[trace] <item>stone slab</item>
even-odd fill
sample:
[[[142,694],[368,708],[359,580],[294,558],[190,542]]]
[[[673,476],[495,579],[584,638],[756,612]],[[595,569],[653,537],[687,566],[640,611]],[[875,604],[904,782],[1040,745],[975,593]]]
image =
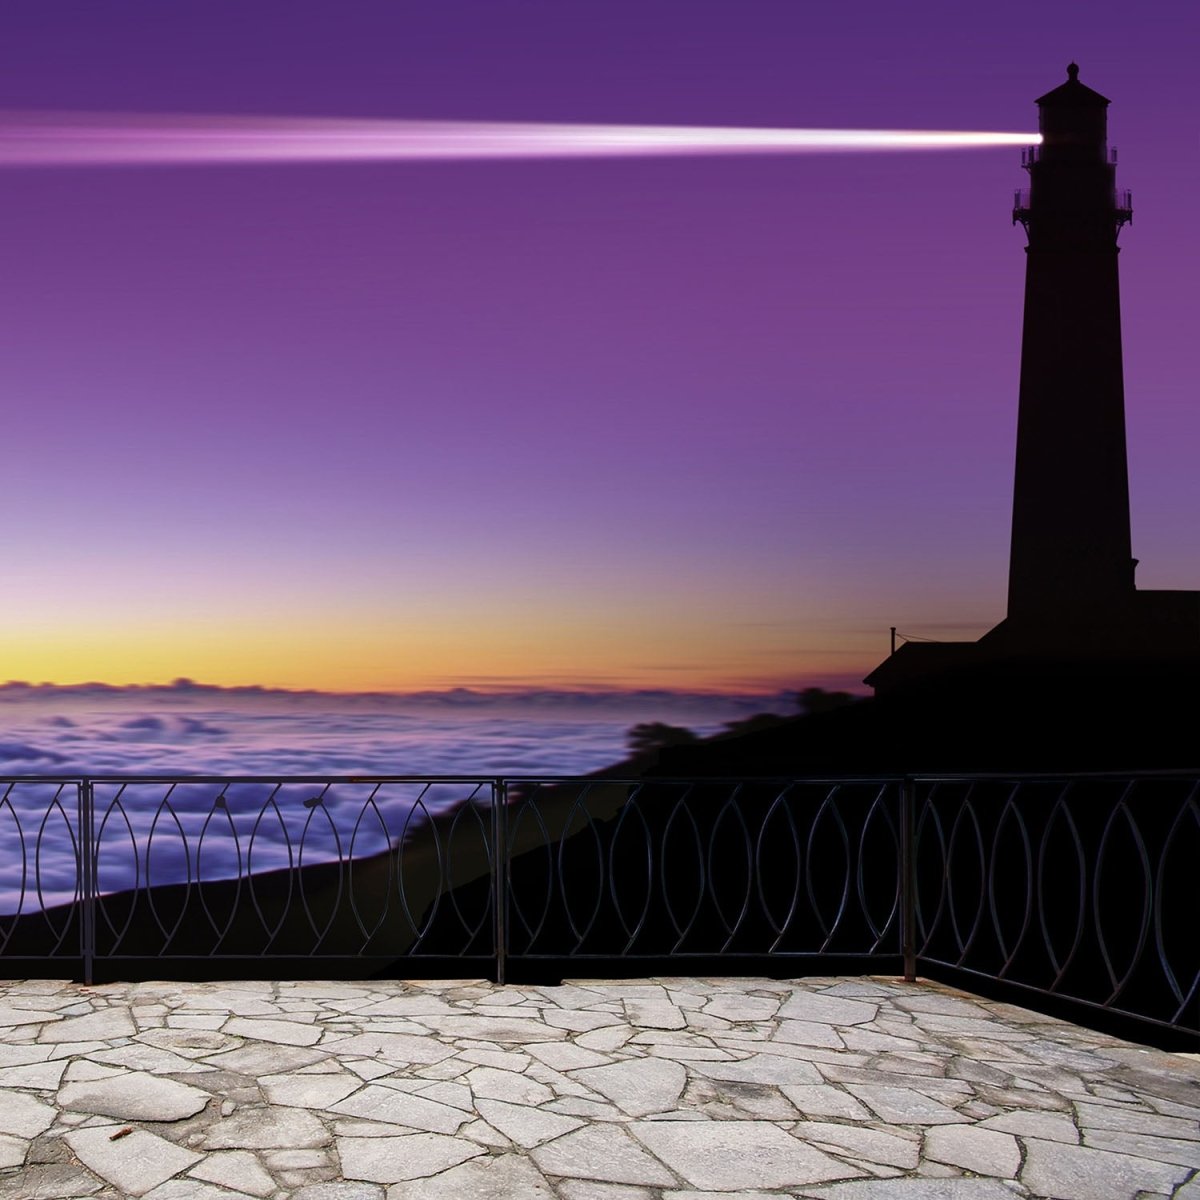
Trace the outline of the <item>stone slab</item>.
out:
[[[62,1200],[67,1197],[85,1197],[101,1190],[104,1185],[100,1179],[75,1164],[55,1163],[26,1167],[17,1175],[0,1178],[0,1200]]]
[[[248,1107],[239,1110],[208,1128],[204,1133],[202,1143],[206,1149],[242,1149],[315,1148],[329,1144],[330,1135],[325,1126],[310,1113],[303,1109],[266,1107]]]
[[[1186,1166],[1160,1163],[1101,1150],[1027,1138],[1025,1162],[1019,1180],[1035,1194],[1053,1196],[1057,1200],[1127,1200],[1140,1192],[1159,1192],[1169,1194],[1192,1173]]]
[[[413,1130],[443,1134],[454,1134],[469,1117],[467,1113],[455,1107],[378,1084],[368,1084],[350,1097],[331,1106],[331,1112],[382,1122],[387,1122]]]
[[[785,1000],[778,1013],[781,1018],[843,1026],[851,1026],[873,1021],[878,1013],[878,1004],[859,999],[852,999],[799,989]]]
[[[428,1064],[437,1063],[454,1054],[453,1048],[442,1043],[435,1037],[396,1033],[370,1031],[344,1036],[336,1035],[328,1036],[322,1043],[322,1051],[342,1057],[359,1056],[378,1059],[395,1065]]]
[[[860,1102],[840,1088],[829,1085],[796,1085],[782,1084],[779,1091],[802,1113],[808,1117],[826,1116],[843,1118],[854,1121],[867,1121],[872,1119],[872,1115]]]
[[[785,1188],[865,1174],[791,1136],[772,1123],[759,1121],[639,1121],[631,1123],[629,1131],[689,1185],[706,1190],[729,1190],[744,1187],[752,1173],[754,1184],[761,1188]]]
[[[436,1133],[416,1133],[385,1137],[339,1137],[336,1142],[342,1173],[347,1179],[389,1184],[419,1179],[438,1174],[484,1152],[483,1148],[460,1139]]]
[[[0,1133],[27,1138],[36,1137],[50,1127],[56,1116],[56,1109],[35,1097],[21,1091],[6,1089],[0,1092]]]
[[[876,1113],[880,1120],[896,1124],[956,1124],[962,1121],[961,1114],[944,1104],[913,1088],[870,1084],[848,1084],[846,1089]]]
[[[116,1125],[102,1125],[78,1129],[67,1134],[65,1140],[79,1160],[90,1170],[128,1196],[141,1197],[174,1176],[192,1167],[201,1160],[203,1156],[138,1128],[118,1140],[112,1139],[121,1127]]]
[[[990,1179],[946,1178],[914,1178],[910,1177],[867,1180],[802,1191],[799,1195],[812,1200],[1014,1200],[1014,1192],[998,1181]]]
[[[472,1070],[463,1078],[475,1097],[528,1105],[544,1104],[554,1099],[554,1092],[548,1087],[527,1075],[480,1065]]]
[[[359,1181],[331,1181],[303,1186],[291,1193],[289,1200],[384,1200],[385,1194],[383,1186]]]
[[[1006,1178],[1014,1178],[1021,1165],[1021,1150],[1015,1137],[1009,1133],[967,1124],[947,1124],[933,1127],[926,1133],[924,1151],[927,1158],[958,1167],[978,1175]]]
[[[793,1136],[804,1141],[818,1144],[838,1155],[845,1155],[874,1164],[913,1169],[918,1165],[920,1146],[916,1139],[903,1137],[896,1133],[859,1125],[828,1122],[804,1121],[790,1129]]]
[[[85,1041],[108,1041],[134,1035],[137,1030],[130,1013],[124,1007],[108,1007],[93,1013],[67,1018],[42,1028],[36,1040],[45,1043],[55,1043]]]
[[[555,1194],[548,1182],[526,1158],[516,1153],[471,1159],[432,1178],[423,1179],[389,1190],[389,1200],[555,1200]]]
[[[173,1122],[194,1116],[205,1108],[211,1098],[209,1093],[183,1083],[144,1072],[130,1072],[116,1077],[90,1082],[67,1083],[57,1093],[57,1105],[63,1109],[128,1120]]]
[[[606,1182],[655,1186],[670,1186],[676,1183],[675,1177],[624,1130],[614,1125],[596,1125],[584,1127],[530,1151],[530,1157],[545,1175]]]
[[[485,1121],[514,1143],[527,1149],[575,1130],[585,1123],[582,1119],[552,1112],[542,1108],[513,1104],[501,1101],[481,1099],[475,1105]],[[469,1130],[464,1128],[463,1133],[469,1136]]]
[[[270,1196],[276,1189],[275,1181],[263,1168],[257,1157],[248,1151],[231,1150],[210,1153],[188,1173],[190,1177],[260,1197]]]
[[[687,1071],[679,1062],[669,1059],[647,1058],[626,1060],[603,1067],[587,1068],[572,1072],[572,1078],[604,1096],[630,1116],[639,1117],[675,1108],[687,1082]]]
[[[311,1109],[326,1109],[351,1095],[363,1085],[361,1079],[355,1074],[341,1071],[337,1073],[303,1074],[284,1074],[264,1076],[259,1079],[259,1085],[270,1104]]]
[[[314,1024],[268,1019],[233,1017],[224,1023],[222,1031],[231,1036],[292,1046],[311,1046],[322,1038],[322,1029]]]

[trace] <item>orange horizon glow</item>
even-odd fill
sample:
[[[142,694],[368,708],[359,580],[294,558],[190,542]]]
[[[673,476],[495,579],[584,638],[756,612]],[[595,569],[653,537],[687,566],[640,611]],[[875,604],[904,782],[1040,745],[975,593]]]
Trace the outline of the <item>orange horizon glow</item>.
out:
[[[357,675],[339,680],[284,672],[268,676],[200,674],[72,671],[51,676],[44,672],[17,672],[0,682],[0,688],[15,687],[72,689],[94,686],[118,689],[164,689],[183,685],[222,690],[260,689],[264,691],[350,696],[367,694],[394,695],[464,691],[496,696],[541,691],[602,695],[637,691],[659,691],[692,695],[768,697],[809,687],[868,692],[861,678],[878,663],[872,662],[839,670],[828,665],[765,677],[730,676],[716,677],[690,677],[638,674],[589,675],[565,671],[544,674],[457,676],[439,675],[413,676],[403,680]]]
[[[836,676],[789,677],[772,686],[761,681],[729,686],[687,686],[648,681],[621,685],[609,682],[553,678],[530,679],[499,683],[492,681],[477,683],[432,683],[409,687],[341,689],[335,687],[301,686],[245,681],[223,682],[185,677],[118,681],[96,678],[58,679],[12,679],[0,681],[0,691],[6,688],[65,690],[100,688],[134,692],[191,688],[224,692],[260,691],[268,694],[317,695],[333,697],[379,696],[396,698],[464,692],[498,698],[547,692],[585,696],[606,696],[648,692],[697,697],[760,697],[765,700],[811,687],[868,694],[870,690],[855,673],[847,678]]]
[[[483,598],[454,588],[440,607],[421,597],[364,599],[335,589],[289,612],[264,600],[249,609],[245,596],[226,596],[224,605],[185,604],[182,590],[168,603],[143,601],[139,611],[133,589],[93,596],[90,608],[70,598],[35,609],[32,595],[19,605],[13,595],[0,626],[0,670],[9,681],[34,681],[69,687],[98,681],[114,687],[167,686],[181,677],[221,688],[259,688],[336,693],[405,693],[465,688],[485,692],[549,689],[575,692],[656,689],[691,693],[767,695],[814,686],[866,692],[861,679],[888,655],[888,630],[878,628],[867,599],[843,605],[839,620],[821,616],[832,606],[834,583],[812,584],[807,597],[769,586],[756,596],[655,592],[653,586],[590,595],[547,587],[548,596],[529,597],[512,588]],[[954,638],[977,636],[991,616],[981,608],[975,628],[908,624],[920,598],[916,596],[896,608],[904,632]]]
[[[182,677],[221,687],[256,687],[341,693],[400,693],[461,688],[489,691],[551,689],[568,691],[657,689],[720,694],[771,694],[813,685],[862,690],[861,679],[887,655],[887,635],[866,612],[843,605],[842,620],[826,618],[833,582],[787,586],[800,572],[791,564],[783,581],[756,580],[754,591],[707,587],[680,572],[631,582],[622,590],[597,589],[588,581],[542,579],[535,590],[511,582],[484,594],[453,579],[418,591],[398,580],[356,590],[335,582],[322,589],[304,587],[303,573],[281,574],[270,589],[253,579],[245,592],[215,589],[210,580],[182,577],[157,594],[147,594],[146,575],[111,575],[83,601],[71,591],[33,587],[11,590],[0,614],[0,672],[10,680],[48,681],[63,687],[98,681],[117,687],[164,686]]]
[[[599,652],[536,656],[516,661],[528,646],[490,657],[485,670],[467,658],[451,661],[430,656],[403,664],[372,656],[348,657],[343,643],[309,646],[305,652],[280,653],[281,647],[246,644],[240,639],[225,639],[218,645],[159,657],[152,646],[114,643],[86,646],[65,638],[54,648],[11,654],[0,641],[0,652],[7,683],[69,687],[97,684],[121,688],[168,687],[181,679],[223,689],[249,688],[337,694],[426,692],[465,689],[485,693],[555,690],[586,693],[651,689],[696,694],[765,695],[812,686],[861,688],[861,678],[883,657],[843,648],[792,656],[772,668],[756,672],[734,662],[707,665],[697,660],[659,667],[624,666]]]

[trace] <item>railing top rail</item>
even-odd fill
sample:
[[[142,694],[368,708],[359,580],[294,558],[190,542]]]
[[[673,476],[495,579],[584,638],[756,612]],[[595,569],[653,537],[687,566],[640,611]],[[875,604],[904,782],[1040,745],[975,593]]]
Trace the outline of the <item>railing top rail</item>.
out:
[[[702,784],[735,785],[762,784],[778,786],[790,784],[900,784],[905,775],[498,775],[498,779],[506,784],[618,784],[632,787],[647,784],[673,784],[678,786]]]
[[[448,784],[482,786],[520,784],[577,784],[640,787],[651,785],[696,786],[765,786],[873,784],[937,784],[993,780],[1019,782],[1064,782],[1076,780],[1200,779],[1200,767],[1151,770],[1047,770],[1043,772],[1019,772],[1015,770],[959,770],[955,772],[922,772],[869,775],[557,775],[522,774],[463,775],[379,774],[332,775],[279,773],[266,775],[208,774],[177,772],[90,774],[0,774],[2,784],[360,784]]]
[[[79,775],[62,774],[58,775],[26,774],[5,774],[0,776],[0,783],[17,783],[28,782],[52,784],[78,784],[84,781],[86,777]]]
[[[479,775],[302,775],[284,773],[261,775],[159,773],[121,773],[102,775],[68,774],[56,775],[34,774],[0,774],[0,784],[93,785],[158,784],[236,785],[249,784],[274,785],[317,785],[436,784],[474,786],[524,784],[629,786],[662,785],[691,786],[709,784],[726,786],[756,784],[783,786],[800,783],[825,784],[898,782],[900,777],[875,777],[826,779],[813,777],[710,777],[704,776],[672,778],[623,776]]]
[[[295,774],[289,773],[259,774],[161,772],[149,773],[0,773],[2,783],[89,784],[161,783],[200,784],[376,784],[395,783],[477,785],[510,784],[582,784],[632,786],[659,785],[824,785],[957,782],[964,781],[1064,782],[1074,780],[1200,779],[1200,766],[1190,768],[1030,772],[1010,771],[967,771],[840,775],[836,774],[719,776],[715,775],[669,776],[650,775],[510,774]]]
[[[272,783],[319,784],[342,783],[351,784],[406,783],[490,784],[498,780],[496,775],[461,775],[383,774],[379,775],[357,774],[216,774],[159,772],[161,773],[61,774],[11,774],[0,775],[3,782],[85,783]]]
[[[915,773],[905,777],[915,782],[977,781],[989,780],[1023,782],[1062,782],[1079,780],[1200,779],[1200,767],[1193,768],[1111,770],[1099,771],[991,772]]]
[[[703,784],[726,785],[853,784],[900,783],[905,777],[900,775],[810,776],[622,776],[523,774],[489,775],[328,775],[284,773],[257,775],[166,773],[115,773],[111,774],[1,774],[0,782],[76,783],[104,784],[115,783],[198,783],[370,784],[381,783],[509,784],[596,784],[629,786],[673,784],[678,786]]]

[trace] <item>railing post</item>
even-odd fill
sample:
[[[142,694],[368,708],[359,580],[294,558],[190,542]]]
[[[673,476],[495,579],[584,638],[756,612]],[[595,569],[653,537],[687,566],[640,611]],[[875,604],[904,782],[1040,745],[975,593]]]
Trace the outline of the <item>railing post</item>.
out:
[[[916,885],[915,816],[915,781],[906,775],[901,783],[901,889],[900,904],[903,966],[905,982],[915,982],[917,977],[916,946],[916,918],[915,907]]]
[[[492,784],[493,874],[494,934],[496,961],[496,983],[501,985],[505,984],[506,968],[507,934],[508,857],[507,848],[507,785],[504,779],[496,778]]]
[[[81,901],[80,916],[81,953],[83,961],[83,984],[91,986],[94,982],[95,930],[95,911],[96,895],[93,806],[94,800],[93,784],[90,779],[84,778],[79,781],[79,881]]]

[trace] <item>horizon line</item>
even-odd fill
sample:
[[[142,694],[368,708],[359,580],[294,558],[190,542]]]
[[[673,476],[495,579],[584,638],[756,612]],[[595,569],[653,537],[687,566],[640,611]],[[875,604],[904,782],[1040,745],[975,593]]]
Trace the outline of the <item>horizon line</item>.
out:
[[[569,686],[545,684],[494,685],[482,684],[406,689],[384,689],[344,690],[316,687],[294,688],[265,684],[228,684],[206,683],[183,676],[167,682],[112,683],[101,680],[88,680],[70,683],[10,679],[0,683],[0,693],[13,690],[135,692],[154,691],[244,693],[301,696],[408,698],[442,698],[454,696],[494,699],[541,695],[564,695],[596,697],[663,696],[706,698],[781,698],[795,695],[815,684],[769,688],[688,688],[653,686],[630,686],[585,682]]]

